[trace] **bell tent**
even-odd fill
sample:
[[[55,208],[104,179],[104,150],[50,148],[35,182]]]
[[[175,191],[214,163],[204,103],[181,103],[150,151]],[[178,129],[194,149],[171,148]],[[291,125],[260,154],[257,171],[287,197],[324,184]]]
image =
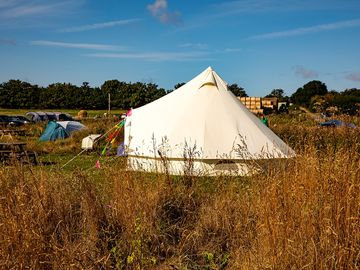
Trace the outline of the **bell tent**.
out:
[[[236,98],[228,89],[226,84],[210,66],[204,71],[183,86],[165,96],[146,105],[132,110],[131,114],[127,117],[125,125],[125,144],[128,156],[128,165],[130,169],[154,172],[159,171],[177,175],[185,174],[189,171],[198,175],[214,175],[220,173],[235,173],[241,175],[251,174],[255,169],[248,165],[254,160],[264,160],[293,157],[296,153],[288,146],[274,133],[267,127]]]

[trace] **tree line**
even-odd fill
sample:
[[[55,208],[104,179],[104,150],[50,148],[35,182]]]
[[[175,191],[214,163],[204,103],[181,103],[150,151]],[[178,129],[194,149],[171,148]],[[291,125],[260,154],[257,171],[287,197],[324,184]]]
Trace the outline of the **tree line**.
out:
[[[304,107],[313,112],[346,114],[352,115],[359,114],[360,110],[360,89],[356,88],[346,89],[340,92],[334,90],[328,91],[326,84],[317,80],[313,80],[299,88],[290,96],[284,96],[284,89],[274,89],[265,97],[277,97],[281,101],[289,103],[291,102],[296,105]]]
[[[344,90],[340,92],[334,90],[328,91],[326,84],[319,81],[315,80],[309,82],[302,87],[298,88],[295,93],[294,92],[290,98],[292,102],[298,105],[305,107],[314,112],[328,113],[339,113],[353,115],[359,114],[360,110],[360,89],[353,88]]]
[[[81,86],[77,86],[70,83],[57,83],[51,84],[46,87],[42,87],[18,80],[10,80],[7,82],[0,84],[0,107],[5,108],[32,109],[106,109],[108,106],[108,94],[110,94],[112,108],[116,108],[125,109],[133,107],[138,107],[161,97],[167,93],[163,88],[159,88],[156,84],[136,82],[137,83],[127,83],[116,80],[111,80],[107,81],[100,87],[91,87],[88,82],[84,82]]]
[[[123,109],[136,108],[151,102],[174,90],[167,90],[160,88],[155,84],[138,82],[134,83],[129,83],[116,80],[110,80],[106,81],[99,87],[91,87],[88,82],[83,82],[82,86],[77,86],[70,83],[56,83],[43,87],[19,80],[10,80],[0,84],[0,108],[30,109],[108,109],[108,96],[110,93],[111,107],[114,108]],[[247,96],[245,90],[236,84],[233,84],[228,87],[237,95]],[[186,83],[178,83],[174,87],[175,90]]]
[[[106,81],[99,87],[91,87],[88,82],[83,82],[82,86],[77,86],[70,83],[54,83],[47,86],[43,87],[19,80],[10,80],[0,84],[0,107],[5,108],[28,109],[108,109],[108,95],[110,94],[112,108],[126,109],[139,107],[157,99],[184,85],[186,83],[179,83],[174,86],[174,89],[166,90],[153,83],[143,83],[139,82],[131,83],[115,80],[110,80]],[[287,101],[307,108],[313,111],[325,112],[332,109],[339,113],[358,114],[360,107],[360,89],[353,88],[338,92],[334,90],[328,91],[326,84],[320,81],[314,80],[297,89],[290,97],[284,95],[284,90],[280,89],[273,89],[267,97],[273,96],[278,97],[280,101]],[[245,90],[235,83],[228,86],[229,90],[233,92],[235,96],[248,96]]]

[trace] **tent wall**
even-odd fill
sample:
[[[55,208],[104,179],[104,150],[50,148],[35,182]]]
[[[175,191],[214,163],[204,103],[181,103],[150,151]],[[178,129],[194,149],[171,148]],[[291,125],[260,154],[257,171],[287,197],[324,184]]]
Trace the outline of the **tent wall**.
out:
[[[242,161],[236,160],[229,162],[223,162],[220,160],[191,160],[150,158],[146,158],[134,156],[127,156],[128,169],[137,171],[168,173],[171,175],[184,175],[189,174],[199,176],[231,175],[235,175],[248,176],[257,172],[261,169],[259,167],[256,163],[249,161]]]

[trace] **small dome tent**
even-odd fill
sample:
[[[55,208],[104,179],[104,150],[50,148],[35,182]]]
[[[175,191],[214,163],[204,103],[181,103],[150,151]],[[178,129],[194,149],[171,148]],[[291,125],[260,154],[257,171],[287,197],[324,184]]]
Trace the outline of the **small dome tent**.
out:
[[[63,126],[54,121],[49,121],[47,125],[45,130],[39,139],[39,140],[44,142],[47,141],[54,141],[60,139],[64,139],[70,136],[70,135]]]
[[[186,84],[169,94],[144,106],[132,110],[132,114],[127,117],[125,125],[125,144],[128,157],[128,165],[130,169],[136,170],[169,172],[171,174],[180,175],[185,173],[190,168],[192,173],[210,175],[229,172],[241,175],[251,174],[254,170],[248,166],[248,161],[278,158],[289,158],[295,155],[294,151],[256,117],[228,90],[227,85],[210,66],[204,71]]]
[[[81,130],[86,127],[84,125],[78,122],[74,121],[59,121],[57,122],[53,121],[49,121],[47,126],[45,130],[39,139],[41,141],[54,141],[58,139],[64,139],[70,136],[73,132]]]

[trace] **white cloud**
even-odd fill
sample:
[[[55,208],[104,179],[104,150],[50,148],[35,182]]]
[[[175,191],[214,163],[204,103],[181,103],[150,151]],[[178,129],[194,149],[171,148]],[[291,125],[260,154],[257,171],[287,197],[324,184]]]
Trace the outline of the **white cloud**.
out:
[[[317,72],[313,70],[308,69],[302,66],[296,66],[294,67],[295,71],[295,75],[296,75],[305,79],[314,78],[314,77],[318,77],[318,72]]]
[[[276,2],[278,1],[264,0],[243,0],[239,1],[226,1],[216,4],[212,6],[219,11],[220,16],[233,14],[238,13],[249,12],[251,11],[258,12],[271,9],[282,6],[286,1]]]
[[[224,51],[227,52],[238,52],[242,50],[241,48],[225,48]]]
[[[37,15],[47,15],[47,16],[61,13],[61,12],[70,8],[78,7],[84,0],[72,1],[69,0],[60,2],[52,1],[29,1],[9,0],[2,3],[0,3],[0,8],[2,4],[3,10],[0,14],[0,18],[10,19],[14,18],[27,17]]]
[[[356,19],[354,20],[342,21],[333,23],[317,25],[308,27],[298,28],[290,30],[275,32],[252,36],[250,39],[271,39],[285,37],[303,35],[311,33],[314,33],[326,31],[337,30],[341,29],[359,27],[360,25],[360,19]]]
[[[167,9],[167,1],[165,0],[156,0],[153,4],[149,4],[148,6],[148,10],[150,11],[153,16],[157,16],[162,13],[166,11]]]
[[[15,18],[25,16],[38,14],[47,12],[54,8],[54,5],[27,5],[25,6],[21,6],[15,7],[6,11],[2,13],[2,16],[6,18]]]
[[[345,1],[329,0],[326,1],[326,6],[322,1],[304,0],[237,0],[233,1],[218,1],[221,2],[211,5],[212,9],[216,11],[215,17],[220,17],[238,14],[241,13],[256,13],[279,12],[287,12],[303,10],[335,10],[346,9],[350,8],[359,7],[358,0],[349,0]]]
[[[208,45],[203,43],[186,43],[178,45],[178,47],[184,48],[188,48],[192,47],[190,48],[203,49],[207,49],[208,47]]]
[[[360,72],[358,73],[351,73],[346,76],[346,79],[357,82],[360,82]]]
[[[138,22],[142,19],[134,18],[136,19],[121,20],[98,23],[87,25],[72,27],[60,30],[60,32],[78,32],[92,30],[106,28],[108,28],[120,25],[126,25]]]
[[[204,60],[208,53],[204,52],[150,52],[146,53],[105,53],[87,54],[86,56],[101,58],[108,58],[129,59],[134,59],[152,61],[183,61],[200,60]]]
[[[69,48],[83,49],[98,50],[121,50],[125,47],[121,47],[112,45],[101,44],[85,43],[75,43],[59,42],[42,40],[38,40],[36,41],[31,41],[30,43],[31,45],[44,46],[56,47]]]
[[[182,23],[181,14],[181,13],[177,11],[173,12],[169,12],[168,7],[167,0],[155,0],[154,4],[149,4],[147,7],[153,17],[157,18],[160,22],[167,24],[177,24],[177,25]]]

